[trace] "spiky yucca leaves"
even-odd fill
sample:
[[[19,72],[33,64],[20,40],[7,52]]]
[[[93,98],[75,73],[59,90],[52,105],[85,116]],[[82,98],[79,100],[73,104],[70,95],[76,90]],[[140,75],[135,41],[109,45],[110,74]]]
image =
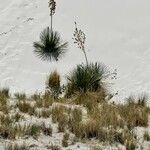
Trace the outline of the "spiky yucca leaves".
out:
[[[48,26],[47,28],[42,31],[40,35],[40,41],[38,42],[34,42],[33,47],[34,45],[35,50],[34,51],[37,56],[43,60],[52,61],[52,60],[54,61],[58,61],[58,59],[62,57],[66,51],[68,46],[68,43],[66,42],[62,42],[61,38],[58,32],[50,30]]]
[[[83,65],[85,64],[79,65],[77,65],[77,66],[72,72],[69,76],[67,76],[68,81],[67,88],[67,92],[66,94],[67,96],[75,93],[76,92],[84,92],[84,93],[88,91],[93,92],[98,91],[96,90],[101,89],[104,84],[105,83],[101,82],[109,76],[109,72],[105,65],[100,63],[91,63],[88,65]]]
[[[60,82],[60,75],[56,72],[58,71],[55,71],[51,73],[48,78],[46,85],[47,88],[54,98],[55,99],[57,99],[61,91]]]

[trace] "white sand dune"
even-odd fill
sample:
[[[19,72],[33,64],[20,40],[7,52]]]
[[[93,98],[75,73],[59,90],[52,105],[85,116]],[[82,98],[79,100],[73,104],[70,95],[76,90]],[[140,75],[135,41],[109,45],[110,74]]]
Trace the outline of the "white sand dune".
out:
[[[118,90],[121,97],[125,97],[131,93],[137,92],[150,91],[150,69],[149,65],[150,61],[150,11],[149,7],[150,5],[150,0],[97,0],[65,0],[57,1],[57,9],[56,14],[54,17],[54,28],[59,31],[64,39],[70,42],[69,50],[66,56],[60,61],[57,63],[43,62],[34,56],[33,49],[33,42],[39,39],[39,34],[44,28],[50,24],[48,5],[48,1],[40,0],[0,0],[0,77],[0,86],[9,86],[12,92],[17,91],[25,91],[28,93],[38,90],[43,90],[46,76],[50,71],[56,68],[63,74],[63,77],[78,63],[84,62],[84,58],[81,52],[73,44],[72,39],[72,35],[74,27],[74,21],[77,21],[86,34],[87,36],[87,48],[89,60],[94,61],[102,61],[112,69],[118,69],[118,78],[114,86],[116,91]]]

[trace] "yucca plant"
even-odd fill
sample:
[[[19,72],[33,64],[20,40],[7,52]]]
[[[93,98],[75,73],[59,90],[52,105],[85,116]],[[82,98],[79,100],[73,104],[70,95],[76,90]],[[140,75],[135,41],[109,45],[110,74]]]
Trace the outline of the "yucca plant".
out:
[[[88,91],[93,91],[91,92],[97,91],[97,90],[102,88],[103,84],[104,86],[103,80],[109,77],[109,75],[111,75],[105,65],[101,63],[91,63],[88,65],[77,65],[77,67],[71,72],[69,76],[67,76],[68,83],[67,86],[67,92],[69,95],[74,93],[77,92],[84,92],[84,93]]]
[[[47,28],[42,31],[40,35],[40,41],[38,42],[34,42],[33,46],[35,47],[34,51],[37,56],[43,60],[50,61],[58,61],[58,59],[62,57],[65,53],[67,49],[68,45],[68,42],[62,42],[61,38],[58,32],[50,30],[48,26]]]

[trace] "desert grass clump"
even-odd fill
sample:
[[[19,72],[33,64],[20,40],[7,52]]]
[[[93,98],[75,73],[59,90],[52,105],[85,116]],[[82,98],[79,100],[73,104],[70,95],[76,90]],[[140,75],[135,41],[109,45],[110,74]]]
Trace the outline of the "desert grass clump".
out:
[[[70,136],[69,133],[65,133],[62,140],[62,146],[64,147],[68,147],[68,143],[69,137]]]
[[[0,98],[2,96],[3,98],[3,96],[7,98],[11,97],[10,96],[9,92],[9,88],[3,88],[1,89],[0,90]]]
[[[36,104],[36,107],[41,108],[49,108],[53,103],[53,99],[50,95],[49,93],[45,93],[45,94],[36,99],[35,103],[36,102],[35,106]]]
[[[44,135],[48,136],[52,136],[52,129],[51,125],[47,126],[46,126],[44,122],[41,127],[41,129]]]
[[[6,94],[0,94],[0,111],[1,111],[6,114],[8,114],[9,110],[8,104],[8,100],[7,96],[4,95]]]
[[[57,105],[55,106],[53,106],[52,109],[52,119],[53,123],[60,122],[58,121],[62,119],[62,114],[65,114],[67,112],[67,108],[65,106]]]
[[[14,93],[15,98],[19,100],[25,100],[27,97],[25,93]]]
[[[109,103],[104,103],[102,104],[97,107],[95,107],[95,109],[89,114],[89,118],[94,118],[98,124],[102,127],[106,127],[107,129],[107,127],[118,128],[124,128],[124,121],[121,117],[119,113],[119,110],[117,105],[107,104]]]
[[[48,146],[49,149],[54,150],[62,150],[61,147],[57,145],[51,144],[52,145]]]
[[[30,136],[31,136],[36,139],[37,139],[37,138],[40,134],[41,130],[41,126],[40,125],[32,124],[31,126],[30,124],[30,129],[25,133]]]
[[[58,132],[64,132],[68,125],[69,117],[68,118],[69,112],[69,111],[67,107],[62,105],[57,105],[59,106],[55,105],[57,106],[53,106],[52,111],[52,122],[54,123],[58,123]]]
[[[25,116],[21,115],[18,111],[17,113],[11,116],[15,123],[16,122],[17,122],[25,118],[23,117]]]
[[[17,137],[26,137],[30,136],[36,139],[38,139],[36,138],[40,135],[41,129],[42,128],[38,125],[34,124],[28,124],[20,125],[22,124],[17,124],[13,126],[12,125],[11,129],[13,132],[15,136],[14,135],[15,139]]]
[[[130,102],[129,102],[125,105],[123,105],[117,108],[119,108],[121,119],[122,117],[124,121],[125,119],[125,125],[129,128],[138,127],[136,126],[146,127],[148,126],[149,112],[147,107],[144,107],[130,100]]]
[[[46,87],[48,91],[52,96],[54,99],[58,99],[59,95],[61,92],[60,77],[60,76],[57,71],[52,72],[50,75],[49,75],[46,83]]]
[[[58,121],[58,132],[65,132],[66,129],[68,124],[69,119],[67,114],[63,113],[62,116],[62,118],[59,118]]]
[[[144,140],[146,141],[150,141],[150,134],[147,132],[145,132],[143,136]]]
[[[41,117],[45,118],[49,118],[52,112],[51,113],[51,109],[43,109],[38,112],[38,117],[41,118]]]
[[[5,145],[5,150],[29,150],[29,145],[25,144],[26,143],[21,144],[13,143],[9,143]]]
[[[4,138],[5,139],[15,139],[19,137],[24,137],[26,135],[30,135],[28,134],[31,128],[31,127],[30,125],[26,125],[16,124],[13,122],[8,122],[8,124],[5,123],[7,122],[3,123],[0,127],[0,136]]]
[[[78,136],[80,133],[80,129],[79,131],[81,120],[82,122],[82,111],[78,108],[76,108],[72,110],[70,114],[68,125],[69,130],[73,133],[78,137],[80,136]]]
[[[67,76],[68,84],[67,82],[67,87],[66,96],[68,97],[78,92],[82,92],[86,93],[87,91],[91,92],[95,92],[103,88],[105,84],[104,80],[108,78],[111,74],[108,70],[106,66],[104,64],[100,63],[91,63],[88,65],[83,65],[85,64],[80,65],[76,65],[78,66]]]
[[[35,113],[35,108],[36,110],[35,106],[31,105],[30,103],[25,101],[24,99],[23,101],[19,101],[17,104],[17,106],[21,112],[25,113],[29,113],[30,115],[34,115]]]
[[[77,94],[76,98],[74,100],[75,104],[80,105],[82,105],[87,108],[87,109],[89,113],[94,111],[99,105],[99,104],[103,103],[107,103],[107,102],[106,98],[108,94],[105,89],[101,89],[100,91],[96,92],[91,92],[81,93]]]
[[[36,101],[41,98],[41,94],[39,93],[34,93],[34,94],[30,96],[30,99],[34,100],[35,101]]]
[[[149,98],[148,94],[144,93],[141,94],[137,96],[132,95],[127,98],[126,100],[128,105],[138,105],[140,107],[147,107],[147,103],[149,99]]]

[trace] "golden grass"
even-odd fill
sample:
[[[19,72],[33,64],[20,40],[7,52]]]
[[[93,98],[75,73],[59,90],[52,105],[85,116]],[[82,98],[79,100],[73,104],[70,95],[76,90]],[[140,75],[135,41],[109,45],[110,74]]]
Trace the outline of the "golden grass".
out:
[[[25,113],[29,113],[30,115],[34,115],[35,113],[35,111],[36,107],[32,105],[28,102],[25,100],[21,101],[18,101],[17,106],[21,112]]]

